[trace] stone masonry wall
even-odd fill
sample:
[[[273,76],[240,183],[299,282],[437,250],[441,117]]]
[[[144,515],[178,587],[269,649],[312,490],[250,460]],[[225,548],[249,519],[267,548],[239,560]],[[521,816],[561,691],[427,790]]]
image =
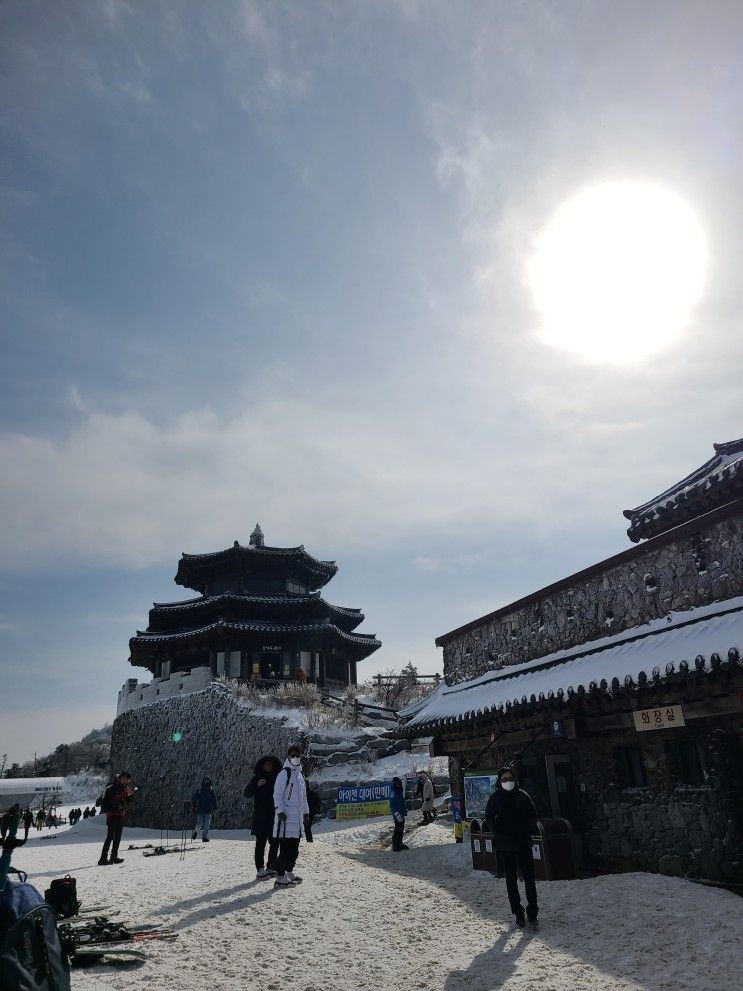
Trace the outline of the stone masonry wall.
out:
[[[554,593],[534,604],[517,609],[463,634],[444,645],[444,676],[449,684],[472,678],[491,670],[519,663],[628,629],[665,615],[671,610],[684,610],[743,594],[743,515],[720,520],[695,534],[688,534],[660,547],[648,546],[645,554],[592,577],[581,583]]]
[[[682,730],[655,731],[649,739],[639,739],[634,731],[615,731],[575,741],[547,740],[531,749],[524,771],[540,815],[551,816],[544,757],[549,754],[570,756],[576,773],[576,813],[571,822],[582,839],[585,865],[598,870],[639,870],[743,884],[743,770],[737,722],[732,718],[716,721],[713,729],[705,720]],[[696,787],[679,784],[676,745],[682,740],[694,740],[702,745],[709,777],[706,784]],[[628,787],[625,747],[640,745],[648,784],[644,787]],[[466,765],[474,756],[474,751],[449,760],[453,791],[458,790],[461,765]],[[490,767],[516,759],[518,748],[506,748],[486,764]]]
[[[283,760],[291,742],[301,742],[305,755],[303,766],[307,775],[330,766],[363,763],[410,748],[409,741],[394,739],[391,731],[370,730],[332,735],[332,730],[302,731],[287,727],[281,719],[266,717],[240,703],[228,689],[214,683],[206,691],[173,698],[120,714],[114,722],[111,749],[111,767],[114,772],[124,769],[132,773],[139,790],[126,819],[129,825],[176,829],[193,820],[183,812],[184,801],[191,799],[204,775],[211,776],[219,806],[214,818],[214,827],[227,829],[248,827],[252,814],[252,803],[241,794],[252,775],[255,762],[269,752]],[[326,807],[332,806],[337,783],[325,782],[319,791]],[[181,734],[176,743],[173,734]]]
[[[716,740],[735,741],[735,727],[731,725],[728,737],[709,733],[709,729],[698,726],[684,734],[686,739],[696,739],[702,744],[710,776],[707,784],[695,788],[676,783],[675,755],[676,731],[659,732],[643,745],[643,757],[647,778],[647,787],[629,789],[622,780],[621,747],[638,741],[625,733],[612,733],[581,748],[580,767],[582,778],[590,782],[586,794],[580,794],[587,860],[591,863],[621,869],[658,871],[662,873],[740,883],[743,879],[743,834],[735,807],[735,795],[740,793],[740,782],[730,780],[730,772],[721,765],[720,755],[716,750]]]

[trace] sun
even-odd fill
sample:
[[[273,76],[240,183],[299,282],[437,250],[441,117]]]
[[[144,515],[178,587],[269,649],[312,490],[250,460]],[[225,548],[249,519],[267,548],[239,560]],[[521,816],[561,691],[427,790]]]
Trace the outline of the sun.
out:
[[[687,326],[692,308],[702,295],[706,265],[706,246],[703,230],[694,212],[682,197],[664,187],[637,181],[606,182],[585,189],[564,202],[537,238],[535,251],[528,265],[528,278],[542,322],[540,337],[545,343],[577,353],[593,361],[624,363],[644,358],[667,347]]]

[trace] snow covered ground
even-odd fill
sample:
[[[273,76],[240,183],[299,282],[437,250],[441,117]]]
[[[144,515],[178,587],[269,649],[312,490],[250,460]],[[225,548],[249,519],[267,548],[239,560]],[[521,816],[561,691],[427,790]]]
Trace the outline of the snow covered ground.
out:
[[[420,769],[427,770],[435,776],[448,776],[449,770],[448,757],[436,757],[432,758],[426,755],[404,751],[373,761],[331,765],[308,775],[310,782],[336,781],[353,782],[391,781],[393,776],[399,776],[405,779],[406,775],[413,774]]]
[[[174,943],[148,943],[149,961],[125,970],[101,967],[73,972],[73,988],[82,991],[246,991],[348,991],[428,989],[435,991],[660,991],[728,991],[740,986],[739,940],[743,918],[743,900],[725,891],[657,875],[627,874],[570,882],[538,883],[542,923],[538,932],[513,928],[502,880],[469,869],[469,847],[452,843],[450,829],[438,823],[409,832],[410,851],[394,854],[379,841],[388,828],[382,821],[318,824],[314,845],[303,844],[297,869],[305,883],[284,892],[254,878],[252,842],[245,831],[217,832],[209,844],[197,843],[181,863],[177,854],[148,858],[126,846],[160,840],[160,831],[126,829],[122,846],[123,866],[96,867],[105,826],[103,815],[58,833],[55,840],[33,839],[14,854],[14,861],[42,891],[52,877],[69,873],[78,878],[78,891],[87,904],[104,902],[122,907],[122,918],[171,926],[180,934]]]

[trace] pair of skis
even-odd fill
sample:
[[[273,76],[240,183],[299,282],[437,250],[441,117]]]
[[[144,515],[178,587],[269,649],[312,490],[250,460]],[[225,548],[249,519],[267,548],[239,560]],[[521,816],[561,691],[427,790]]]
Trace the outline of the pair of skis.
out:
[[[143,961],[147,959],[143,944],[157,940],[175,940],[179,935],[173,930],[153,925],[135,925],[119,921],[113,921],[110,915],[82,915],[59,924],[60,937],[67,948],[73,964],[102,963],[112,963],[134,961]]]

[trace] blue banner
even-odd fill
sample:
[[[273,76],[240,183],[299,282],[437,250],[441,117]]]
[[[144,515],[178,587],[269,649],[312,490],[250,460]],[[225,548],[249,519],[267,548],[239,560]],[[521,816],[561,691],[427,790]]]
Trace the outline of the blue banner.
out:
[[[337,794],[337,804],[353,804],[383,801],[388,800],[392,793],[392,788],[390,783],[372,783],[353,787],[343,787],[338,789]]]

